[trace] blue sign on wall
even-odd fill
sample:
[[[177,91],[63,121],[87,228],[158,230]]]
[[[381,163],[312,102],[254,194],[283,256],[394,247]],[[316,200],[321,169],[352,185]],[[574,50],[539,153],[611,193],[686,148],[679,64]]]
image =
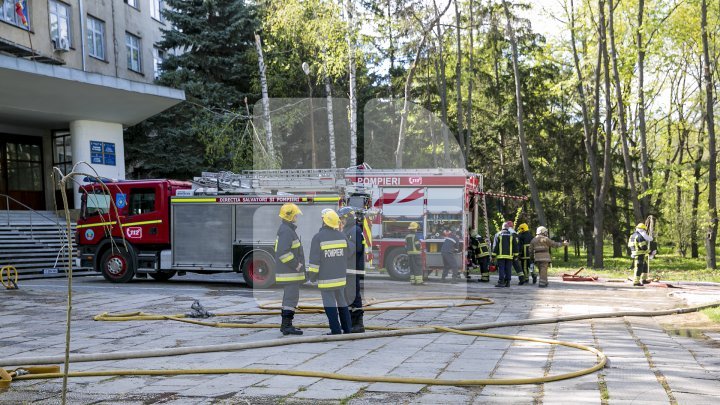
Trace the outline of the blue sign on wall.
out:
[[[114,166],[116,165],[116,149],[114,143],[95,141],[90,141],[91,163],[94,164],[100,164]]]

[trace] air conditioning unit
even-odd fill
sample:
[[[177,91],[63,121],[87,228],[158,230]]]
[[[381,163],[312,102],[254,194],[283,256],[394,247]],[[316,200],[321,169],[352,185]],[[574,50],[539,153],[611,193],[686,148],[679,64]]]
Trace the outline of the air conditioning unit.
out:
[[[65,37],[60,37],[54,40],[53,39],[53,44],[55,51],[64,52],[66,52],[70,50],[69,38]]]

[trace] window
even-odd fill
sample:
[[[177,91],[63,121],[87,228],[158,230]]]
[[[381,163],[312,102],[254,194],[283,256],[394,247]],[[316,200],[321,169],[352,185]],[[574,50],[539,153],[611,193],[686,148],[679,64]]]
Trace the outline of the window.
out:
[[[153,212],[155,209],[155,189],[133,189],[130,194],[129,205],[129,215],[138,215]]]
[[[89,193],[82,196],[82,208],[81,210],[83,218],[96,215],[104,215],[108,213],[110,208],[110,196],[106,194],[101,190],[96,190],[95,193]]]
[[[141,49],[141,39],[138,37],[129,33],[126,33],[127,66],[131,70],[141,73],[142,72]]]
[[[165,58],[165,50],[155,47],[154,46],[153,52],[154,74],[155,79],[158,79],[162,73],[162,63]]]
[[[0,0],[0,20],[10,23],[24,29],[29,29],[30,23],[29,16],[30,14],[28,8],[28,1],[24,0],[19,2],[22,7],[22,16],[17,11],[16,6],[17,0]]]
[[[58,47],[60,38],[64,38],[67,40],[68,46],[72,46],[71,33],[71,13],[70,6],[57,0],[50,0],[49,3],[50,27],[50,34],[51,38],[56,44]]]
[[[159,21],[163,21],[162,13],[163,7],[163,0],[150,0],[151,4],[151,10],[150,8],[151,17]]]
[[[134,8],[139,9],[139,0],[124,0],[124,2]]]
[[[89,55],[102,60],[105,60],[105,24],[103,21],[88,15],[87,18],[87,39],[89,51]]]

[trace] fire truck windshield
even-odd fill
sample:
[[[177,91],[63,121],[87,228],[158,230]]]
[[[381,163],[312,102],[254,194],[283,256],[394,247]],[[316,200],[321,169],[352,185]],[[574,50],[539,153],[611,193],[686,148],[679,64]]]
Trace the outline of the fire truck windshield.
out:
[[[88,194],[82,196],[82,216],[85,218],[90,216],[107,214],[109,212],[110,204],[110,196],[105,194]]]

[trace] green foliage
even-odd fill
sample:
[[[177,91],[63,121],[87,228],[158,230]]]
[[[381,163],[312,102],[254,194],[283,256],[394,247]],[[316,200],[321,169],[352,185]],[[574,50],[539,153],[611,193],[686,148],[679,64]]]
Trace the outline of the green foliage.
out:
[[[706,315],[710,320],[716,323],[720,323],[720,307],[716,307],[714,308],[706,309],[701,312]]]

